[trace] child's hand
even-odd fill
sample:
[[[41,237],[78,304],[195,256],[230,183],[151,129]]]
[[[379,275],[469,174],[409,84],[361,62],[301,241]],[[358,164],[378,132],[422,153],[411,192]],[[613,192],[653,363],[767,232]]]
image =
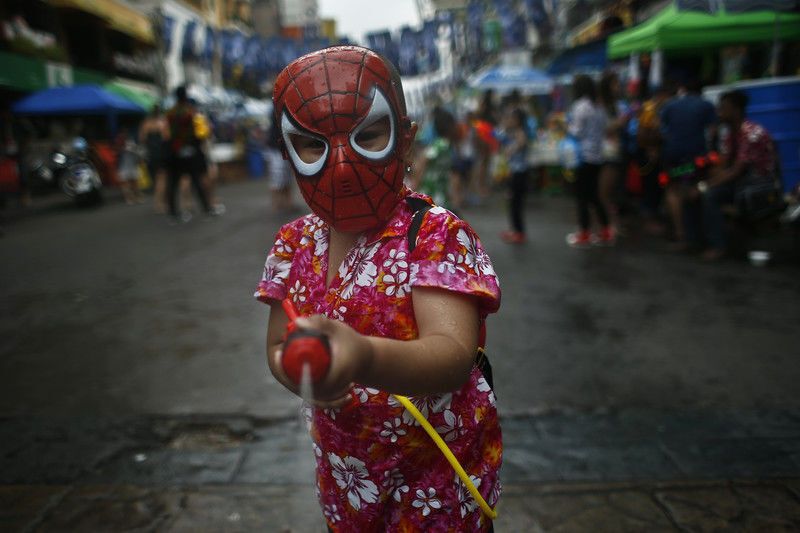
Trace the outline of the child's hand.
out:
[[[365,370],[371,363],[373,356],[373,348],[367,337],[360,334],[344,323],[317,315],[317,316],[298,318],[295,323],[298,328],[318,331],[328,337],[332,351],[330,369],[324,379],[314,385],[313,393],[315,402],[324,406],[337,406],[349,399],[349,392],[355,382],[359,382]]]

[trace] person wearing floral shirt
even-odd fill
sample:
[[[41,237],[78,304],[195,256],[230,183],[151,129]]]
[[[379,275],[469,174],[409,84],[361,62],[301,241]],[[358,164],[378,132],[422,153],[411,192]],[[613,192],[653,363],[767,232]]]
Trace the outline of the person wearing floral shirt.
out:
[[[288,66],[275,82],[275,115],[281,124],[285,152],[312,213],[281,227],[269,252],[255,297],[271,306],[267,339],[268,362],[275,377],[296,394],[299,387],[286,376],[280,365],[282,339],[288,320],[278,302],[290,297],[302,318],[295,322],[299,328],[316,330],[328,336],[333,358],[327,377],[314,385],[312,404],[305,407],[316,457],[318,498],[329,529],[336,532],[405,531],[492,531],[492,524],[418,422],[391,395],[406,394],[446,442],[488,504],[494,506],[500,495],[499,469],[503,453],[494,393],[474,361],[479,335],[488,314],[497,311],[500,301],[499,284],[490,260],[473,229],[444,208],[432,205],[430,198],[407,189],[402,183],[416,126],[407,119],[399,78],[392,66],[378,55],[361,47],[333,47],[304,56]],[[409,244],[409,230],[416,211],[410,198],[429,204],[414,242]],[[348,116],[350,120],[321,120],[318,112],[329,109],[332,117]],[[318,101],[325,105],[319,110],[308,105]],[[340,79],[327,76],[332,66]],[[329,87],[330,97],[317,97]]]
[[[722,206],[735,201],[737,190],[744,186],[775,181],[776,154],[772,138],[764,127],[745,118],[745,112],[748,101],[747,95],[741,91],[735,90],[723,94],[720,98],[718,114],[721,122],[728,126],[730,132],[722,146],[722,164],[711,176],[708,180],[698,184],[698,193],[702,193],[704,226],[709,248],[703,253],[703,258],[708,261],[718,260],[724,255],[727,242]]]

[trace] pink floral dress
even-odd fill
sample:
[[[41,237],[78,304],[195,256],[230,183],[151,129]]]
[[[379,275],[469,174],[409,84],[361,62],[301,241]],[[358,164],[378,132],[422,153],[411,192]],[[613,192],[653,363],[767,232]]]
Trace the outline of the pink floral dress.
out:
[[[440,206],[429,209],[420,228],[415,249],[409,254],[407,235],[413,212],[402,200],[382,230],[362,236],[343,261],[329,288],[325,288],[328,265],[328,226],[317,217],[309,214],[282,227],[268,256],[255,297],[264,302],[291,297],[301,315],[319,314],[345,322],[362,334],[411,341],[419,336],[412,306],[412,287],[434,287],[474,296],[479,305],[481,320],[500,306],[500,288],[490,260],[470,226]],[[356,385],[353,390],[357,405],[341,409],[306,408],[316,457],[318,497],[328,526],[335,532],[408,531],[486,531],[491,524],[439,450],[415,419],[387,392]],[[477,366],[473,368],[468,380],[459,391],[410,398],[450,447],[487,502],[494,507],[501,491],[498,475],[502,453],[502,442],[493,393]],[[407,192],[429,202],[429,197]]]

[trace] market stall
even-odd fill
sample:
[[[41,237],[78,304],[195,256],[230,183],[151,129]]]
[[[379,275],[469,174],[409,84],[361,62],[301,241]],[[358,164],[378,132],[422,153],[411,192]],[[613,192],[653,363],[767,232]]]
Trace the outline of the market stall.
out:
[[[712,14],[702,12],[681,10],[676,4],[671,4],[652,18],[639,25],[611,36],[608,40],[608,57],[613,59],[622,58],[630,54],[660,50],[665,52],[684,51],[688,52],[735,44],[758,42],[771,42],[775,40],[800,40],[800,13],[769,11],[758,11],[743,13],[720,12]]]

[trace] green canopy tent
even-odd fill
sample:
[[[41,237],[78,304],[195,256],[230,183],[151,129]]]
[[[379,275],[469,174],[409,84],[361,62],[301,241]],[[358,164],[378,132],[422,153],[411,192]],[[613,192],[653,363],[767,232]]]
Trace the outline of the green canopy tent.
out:
[[[607,51],[609,58],[621,58],[633,53],[648,52],[658,50],[666,52],[699,49],[751,42],[771,42],[775,39],[786,40],[800,40],[800,13],[784,13],[768,11],[741,13],[728,13],[720,12],[713,14],[690,11],[681,11],[672,3],[652,18],[639,25],[611,36],[608,40],[608,47]]]

